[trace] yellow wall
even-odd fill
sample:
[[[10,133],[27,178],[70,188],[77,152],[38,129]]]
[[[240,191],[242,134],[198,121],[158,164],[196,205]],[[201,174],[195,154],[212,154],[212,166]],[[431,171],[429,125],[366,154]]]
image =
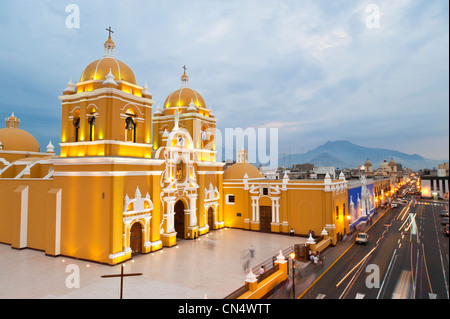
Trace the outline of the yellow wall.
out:
[[[272,231],[279,232],[289,232],[293,228],[296,234],[308,235],[310,230],[319,236],[326,224],[335,224],[335,228],[333,234],[348,232],[348,221],[343,214],[343,204],[348,208],[346,190],[339,192],[326,192],[323,186],[316,182],[302,182],[303,186],[294,182],[289,183],[287,190],[283,191],[276,195],[262,196],[259,194],[251,194],[249,190],[244,189],[244,184],[225,181],[223,194],[224,206],[224,216],[226,226],[231,227],[247,229],[256,229],[251,227],[252,221],[252,196],[259,197],[259,206],[268,206],[272,207],[272,197],[279,197],[279,225],[272,227]],[[250,181],[249,184],[254,185],[277,186],[282,187],[281,181],[276,181],[265,180],[263,181]],[[235,204],[229,204],[226,203],[227,195],[235,195]],[[338,218],[336,218],[336,205],[340,213]],[[244,223],[245,219],[249,219],[250,223]],[[282,223],[287,221],[287,226]],[[237,216],[239,212],[241,216]],[[274,219],[271,223],[275,223]]]

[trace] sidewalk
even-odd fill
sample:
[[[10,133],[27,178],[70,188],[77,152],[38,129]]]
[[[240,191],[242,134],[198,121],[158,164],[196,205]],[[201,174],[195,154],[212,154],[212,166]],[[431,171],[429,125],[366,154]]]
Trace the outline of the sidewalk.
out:
[[[308,264],[295,274],[295,294],[297,299],[299,298],[307,292],[312,284],[327,271],[355,242],[355,238],[358,231],[355,231],[353,234],[349,235],[343,240],[340,241],[333,247],[328,248],[321,254],[323,262],[322,267],[316,266],[310,261],[306,262]],[[288,299],[292,298],[292,280],[289,278],[274,289],[273,294],[267,299]],[[390,208],[383,208],[377,210],[372,216],[372,223],[363,223],[360,231],[365,232],[383,216]]]

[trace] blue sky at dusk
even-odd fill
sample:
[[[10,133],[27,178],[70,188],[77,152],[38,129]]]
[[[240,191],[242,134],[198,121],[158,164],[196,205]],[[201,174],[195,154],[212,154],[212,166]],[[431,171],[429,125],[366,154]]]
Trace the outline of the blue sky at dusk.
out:
[[[13,111],[21,120],[21,128],[35,135],[44,151],[49,139],[56,146],[60,141],[61,104],[58,98],[70,77],[78,82],[85,67],[91,62],[103,56],[103,45],[108,35],[106,28],[111,25],[116,46],[115,57],[132,67],[140,86],[147,82],[156,105],[162,106],[166,97],[180,86],[183,65],[187,66],[190,87],[200,92],[218,119],[218,128],[234,127],[279,128],[279,152],[301,153],[331,140],[346,140],[368,147],[388,148],[433,159],[449,159],[449,4],[447,0],[323,1],[269,1],[265,0],[221,1],[21,1],[2,0],[0,4],[0,84],[2,95],[0,102],[0,117],[7,118]],[[80,8],[80,28],[66,28],[66,7],[74,3]],[[367,24],[369,5],[379,7],[380,27],[370,28]]]

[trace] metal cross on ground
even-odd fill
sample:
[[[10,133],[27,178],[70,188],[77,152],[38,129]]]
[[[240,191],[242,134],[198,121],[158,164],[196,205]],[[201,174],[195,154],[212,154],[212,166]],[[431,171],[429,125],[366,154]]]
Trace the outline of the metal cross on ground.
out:
[[[121,277],[120,286],[120,299],[123,299],[123,277],[132,276],[140,276],[143,274],[141,273],[136,273],[124,274],[124,264],[122,264],[121,268],[121,272],[120,274],[110,275],[103,275],[100,277],[105,278]]]

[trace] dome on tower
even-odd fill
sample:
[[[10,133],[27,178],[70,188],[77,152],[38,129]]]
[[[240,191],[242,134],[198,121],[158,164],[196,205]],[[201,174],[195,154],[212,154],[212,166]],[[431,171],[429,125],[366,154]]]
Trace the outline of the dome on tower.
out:
[[[80,82],[91,80],[104,80],[110,71],[114,76],[115,80],[125,81],[135,85],[137,84],[136,79],[134,73],[128,65],[114,57],[114,53],[115,45],[110,36],[104,45],[105,49],[105,54],[103,58],[96,60],[92,62],[86,67],[81,76]]]
[[[164,108],[179,107],[188,107],[192,105],[192,104],[196,107],[206,108],[206,104],[201,94],[194,90],[188,87],[188,77],[184,71],[184,73],[181,78],[182,87],[179,89],[171,93],[166,99],[164,103]]]
[[[20,121],[13,113],[10,117],[6,118],[6,128],[0,129],[0,141],[3,151],[13,151],[36,152],[40,152],[40,147],[38,142],[33,135],[24,130],[18,128],[18,124]]]
[[[391,156],[391,159],[388,164],[388,166],[397,166],[397,164]]]

